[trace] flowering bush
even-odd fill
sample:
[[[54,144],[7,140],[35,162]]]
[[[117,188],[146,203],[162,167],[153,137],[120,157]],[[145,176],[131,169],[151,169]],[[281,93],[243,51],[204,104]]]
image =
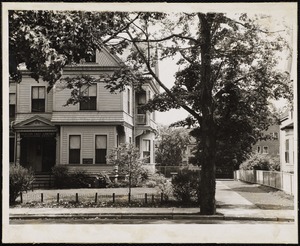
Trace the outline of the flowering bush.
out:
[[[150,188],[156,188],[159,193],[163,193],[165,199],[169,199],[168,198],[172,193],[173,191],[171,182],[163,175],[159,173],[155,173],[151,175],[150,174],[148,181],[146,182],[146,186]]]
[[[9,175],[9,200],[10,204],[14,204],[15,203],[17,198],[20,194],[22,191],[26,191],[29,190],[34,180],[34,176],[32,170],[29,170],[25,168],[18,164],[14,164],[10,166]]]
[[[269,156],[260,154],[256,154],[252,156],[247,160],[241,164],[239,168],[242,170],[262,170],[275,171],[279,171],[280,169],[280,165],[279,158],[272,158]]]

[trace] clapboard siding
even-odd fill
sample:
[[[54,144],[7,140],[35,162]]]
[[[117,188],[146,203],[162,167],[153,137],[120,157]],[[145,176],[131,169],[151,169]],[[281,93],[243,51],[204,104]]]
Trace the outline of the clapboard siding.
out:
[[[66,105],[67,101],[71,96],[71,89],[65,88],[66,86],[66,84],[62,82],[57,82],[54,89],[54,100],[53,111],[78,111],[79,109],[79,104],[74,105],[70,104],[67,106],[63,106]]]
[[[105,83],[97,83],[97,111],[118,111],[122,110],[122,93],[113,94],[108,91],[105,87]],[[54,111],[79,111],[79,103],[75,105],[72,105],[64,106],[69,98],[71,97],[71,90],[67,88],[64,88],[64,84],[60,82],[56,87],[55,90],[55,100]]]
[[[70,172],[74,172],[78,170],[84,171],[90,174],[98,174],[102,172],[112,173],[114,171],[115,167],[114,165],[85,165],[87,164],[81,165],[74,165],[68,164],[70,165],[66,165],[68,169]]]
[[[22,80],[22,82],[17,85],[17,113],[30,113],[31,111],[31,90],[32,86],[45,86],[45,87],[47,91],[47,82],[41,81],[39,83],[34,80],[34,79],[24,76]],[[52,112],[53,98],[52,99],[54,93],[50,92],[45,94],[46,100],[45,108],[45,112]]]
[[[110,91],[105,88],[105,84],[103,83],[98,83],[97,88],[97,109],[100,111],[107,111],[122,110],[122,93],[118,93],[114,94],[109,92]]]
[[[95,160],[95,135],[107,135],[107,154],[109,154],[110,150],[116,146],[116,126],[61,126],[61,139],[62,143],[61,150],[61,159],[60,164],[68,164],[69,139],[69,135],[81,135],[81,163],[83,158],[92,158],[94,164]]]

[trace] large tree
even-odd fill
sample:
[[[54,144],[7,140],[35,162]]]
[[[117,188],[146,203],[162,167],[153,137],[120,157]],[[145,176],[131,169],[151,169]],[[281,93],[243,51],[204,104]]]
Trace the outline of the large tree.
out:
[[[171,128],[163,126],[158,129],[158,134],[159,138],[158,141],[158,145],[155,154],[155,159],[156,165],[165,166],[177,166],[182,165],[182,160],[184,152],[187,146],[190,142],[189,131],[184,128]]]
[[[194,13],[171,15],[149,12],[145,13],[71,12],[63,12],[61,17],[56,17],[57,13],[50,13],[46,23],[43,19],[44,13],[39,14],[35,11],[31,14],[20,12],[10,12],[10,51],[12,64],[11,75],[16,74],[18,64],[24,61],[35,78],[41,77],[52,85],[60,78],[61,68],[78,55],[78,60],[84,47],[100,48],[105,44],[112,52],[121,53],[130,46],[132,51],[123,53],[128,55],[125,64],[109,78],[104,78],[110,91],[123,90],[126,84],[138,87],[147,80],[152,79],[165,91],[151,99],[144,109],[164,111],[174,108],[184,108],[191,116],[183,122],[195,125],[193,134],[197,140],[198,163],[202,169],[201,175],[200,202],[201,214],[214,214],[216,210],[215,201],[215,168],[217,157],[218,140],[225,137],[224,130],[232,131],[231,136],[238,136],[241,128],[252,138],[256,138],[259,131],[269,126],[268,100],[291,96],[291,87],[288,80],[288,74],[277,70],[278,53],[288,46],[279,33],[271,31],[259,24],[260,17],[249,18],[245,13],[232,19],[221,13]],[[153,67],[158,52],[162,60],[169,56],[180,57],[177,62],[181,69],[176,75],[174,87],[170,88],[158,77]],[[68,79],[71,89],[73,84],[83,81],[79,78]],[[63,31],[66,23],[68,28],[65,33],[57,35],[49,30]],[[80,47],[82,35],[87,37],[87,44]],[[73,93],[71,103],[76,103],[78,93]],[[66,38],[60,42],[60,35]],[[238,128],[231,124],[239,124]],[[51,25],[46,28],[44,23]]]
[[[222,142],[235,142],[240,136],[248,141],[240,141],[244,151],[250,151],[249,146],[261,136],[261,131],[266,129],[271,124],[268,100],[282,97],[291,99],[292,95],[288,73],[280,71],[277,66],[281,50],[288,47],[286,42],[278,32],[272,32],[259,24],[260,17],[249,18],[245,13],[235,19],[229,18],[224,14],[216,13],[195,13],[191,14],[179,14],[171,19],[167,16],[147,16],[130,27],[127,31],[127,37],[122,40],[133,43],[134,49],[128,60],[131,64],[141,64],[145,66],[148,74],[161,86],[164,92],[156,96],[146,105],[145,109],[164,111],[174,108],[182,108],[191,114],[183,123],[195,125],[193,133],[197,140],[197,149],[198,165],[201,165],[200,206],[202,214],[214,214],[216,210],[215,197],[215,171],[217,159],[217,152]],[[180,55],[178,63],[181,69],[176,75],[174,86],[170,90],[156,74],[151,63],[155,56],[153,49],[160,49],[162,58],[171,56]]]

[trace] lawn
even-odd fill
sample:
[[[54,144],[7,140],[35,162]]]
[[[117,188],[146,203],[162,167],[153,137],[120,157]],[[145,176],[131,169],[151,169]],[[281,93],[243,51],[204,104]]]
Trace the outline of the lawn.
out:
[[[78,202],[116,202],[128,202],[128,198],[129,188],[99,188],[93,189],[90,188],[86,189],[40,189],[32,191],[22,192],[22,204],[39,202],[44,203],[51,203],[56,202],[59,198],[59,202],[76,202],[76,198]],[[131,201],[145,201],[146,198],[148,203],[148,201],[156,200],[160,199],[161,194],[158,189],[152,188],[131,188]],[[17,202],[20,202],[21,198],[17,198]],[[144,197],[147,196],[147,198]]]

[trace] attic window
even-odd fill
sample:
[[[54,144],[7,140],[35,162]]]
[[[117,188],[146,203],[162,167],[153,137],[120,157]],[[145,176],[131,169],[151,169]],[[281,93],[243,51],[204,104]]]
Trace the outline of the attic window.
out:
[[[85,62],[91,63],[95,63],[96,61],[96,54],[95,50],[89,49],[91,50],[87,50],[87,51],[84,58],[85,60]]]

